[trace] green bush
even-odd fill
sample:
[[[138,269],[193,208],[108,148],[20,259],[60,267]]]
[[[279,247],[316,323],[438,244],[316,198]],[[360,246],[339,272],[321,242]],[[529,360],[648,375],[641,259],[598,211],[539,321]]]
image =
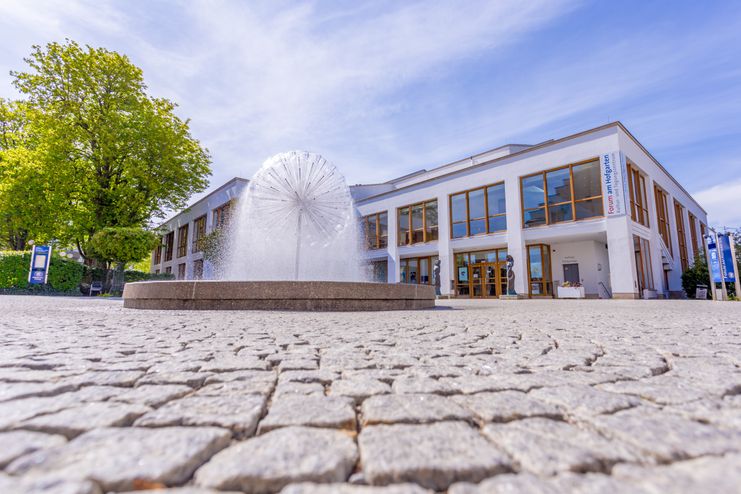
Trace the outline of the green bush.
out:
[[[28,278],[31,256],[30,252],[5,251],[0,253],[0,289],[29,289]],[[78,289],[84,272],[84,267],[77,262],[69,260],[53,255],[50,264],[47,283],[54,291],[63,292],[72,292]]]
[[[711,298],[711,292],[712,288],[709,284],[709,274],[707,264],[704,257],[700,255],[695,257],[693,265],[682,274],[682,286],[686,293],[688,298],[694,299],[696,294],[696,289],[698,284],[708,286],[707,298]]]
[[[175,279],[174,274],[168,273],[154,273],[132,270],[127,270],[124,274],[125,282],[149,281],[152,280],[170,280]]]

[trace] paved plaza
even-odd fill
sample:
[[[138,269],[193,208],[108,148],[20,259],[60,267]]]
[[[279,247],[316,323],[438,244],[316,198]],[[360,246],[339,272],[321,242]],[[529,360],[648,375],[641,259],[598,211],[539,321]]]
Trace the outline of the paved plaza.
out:
[[[54,492],[84,494],[165,488],[184,494],[223,492],[314,494],[337,493],[598,493],[739,492],[741,480],[741,303],[678,301],[441,301],[437,310],[371,313],[167,312],[123,309],[121,300],[0,296],[0,493]]]

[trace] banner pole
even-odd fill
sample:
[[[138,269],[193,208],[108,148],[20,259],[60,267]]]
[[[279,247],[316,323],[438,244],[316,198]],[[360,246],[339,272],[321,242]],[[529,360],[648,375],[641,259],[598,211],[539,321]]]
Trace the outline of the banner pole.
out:
[[[716,288],[711,267],[710,254],[708,246],[708,242],[711,236],[707,235],[703,236],[704,249],[709,277],[710,282],[709,287],[711,294],[711,298],[713,301],[717,301]]]
[[[734,269],[734,279],[735,295],[736,299],[741,299],[741,282],[739,279],[739,266],[736,255],[735,246],[735,237],[731,234],[725,233],[728,235],[730,247]]]
[[[721,275],[722,299],[724,301],[728,301],[728,297],[726,284],[725,279],[726,275],[724,267],[724,263],[722,253],[722,245],[720,244],[718,232],[714,232],[715,237],[716,249],[718,253],[720,273]]]

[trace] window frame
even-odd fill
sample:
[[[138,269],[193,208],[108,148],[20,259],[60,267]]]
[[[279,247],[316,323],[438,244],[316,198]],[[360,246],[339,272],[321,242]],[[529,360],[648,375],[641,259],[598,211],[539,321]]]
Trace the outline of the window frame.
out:
[[[597,218],[604,218],[604,193],[602,179],[599,180],[600,195],[586,197],[578,199],[575,198],[574,179],[574,168],[589,163],[596,162],[599,168],[599,157],[589,159],[560,166],[521,176],[519,177],[522,227],[524,229],[542,227],[565,223],[590,220]],[[567,168],[569,169],[570,190],[571,196],[570,201],[564,201],[557,203],[549,204],[548,199],[548,183],[547,174],[553,172]],[[524,196],[523,181],[528,178],[542,176],[543,184],[543,206],[529,208],[525,208],[524,201]],[[600,199],[601,214],[582,218],[577,218],[576,209],[577,203],[589,202],[597,199]],[[572,219],[552,222],[550,220],[550,207],[566,205],[571,203]],[[544,209],[544,215],[545,223],[531,226],[527,226],[525,221],[526,213],[530,211],[534,211]]]
[[[687,247],[686,231],[684,225],[684,216],[683,212],[685,208],[675,199],[674,202],[674,208],[675,218],[678,241],[680,261],[681,268],[683,273],[689,268],[689,259]]]
[[[177,245],[177,259],[187,256],[188,239],[189,229],[189,223],[187,223],[178,228]]]
[[[669,218],[668,199],[668,195],[662,188],[655,184],[654,187],[654,197],[656,205],[657,227],[659,234],[667,248],[672,256],[674,255],[671,239],[671,232]]]
[[[505,213],[490,214],[489,197],[489,188],[502,186],[504,189],[505,181],[497,182],[449,194],[448,198],[449,212],[450,239],[454,240],[456,239],[474,237],[499,233],[507,231],[506,213],[507,215],[506,195],[505,191]],[[483,191],[485,217],[470,218],[470,193],[475,192],[480,190]],[[465,195],[465,220],[461,221],[454,221],[453,216],[453,197],[462,195]],[[502,230],[490,230],[490,220],[497,217],[505,217],[505,228]],[[474,235],[471,234],[471,221],[481,221],[482,219],[485,223],[485,231]],[[462,236],[454,237],[454,226],[458,224],[465,224],[466,228],[466,234]]]
[[[646,176],[628,159],[626,168],[627,168],[631,213],[631,219],[641,225],[650,228],[650,223],[648,209],[647,189]]]
[[[165,240],[165,251],[164,262],[168,262],[172,261],[174,252],[175,233],[174,230],[169,232],[164,236]]]
[[[439,206],[437,198],[429,199],[398,207],[397,210],[397,246],[407,246],[427,243],[439,240],[439,220],[432,228],[436,229],[436,233],[433,238],[428,238],[428,236],[432,237],[431,230],[428,235],[427,220],[427,205],[434,202],[437,209],[439,219]],[[415,207],[421,207],[421,211],[422,223],[421,228],[413,228],[413,216],[412,212]],[[402,226],[401,215],[402,210],[407,210],[407,232],[402,236]],[[414,232],[422,232],[422,241],[418,242],[413,242],[414,236]]]
[[[434,255],[428,256],[415,256],[399,259],[400,277],[404,272],[404,268],[409,266],[411,261],[415,262],[417,271],[418,277],[415,283],[411,283],[409,280],[401,281],[399,282],[406,284],[431,285],[434,283],[433,275],[434,267],[434,263],[433,259],[437,260],[440,256]],[[428,282],[421,282],[422,274],[422,262],[426,262],[427,266],[427,270]]]
[[[362,217],[363,232],[366,242],[366,250],[374,250],[388,247],[388,210],[370,214]],[[371,248],[368,235],[368,226],[372,218],[374,219],[375,229],[375,246]],[[386,215],[386,235],[381,235],[381,231],[380,227],[381,223],[380,219],[382,215]],[[382,246],[382,239],[386,239]]]
[[[192,253],[197,253],[203,251],[203,239],[207,233],[207,216],[208,215],[204,214],[193,220],[193,228]],[[202,224],[202,228],[199,228],[200,224]]]
[[[233,206],[234,200],[229,200],[217,207],[212,211],[213,230],[221,229],[227,224],[230,218],[230,213]]]

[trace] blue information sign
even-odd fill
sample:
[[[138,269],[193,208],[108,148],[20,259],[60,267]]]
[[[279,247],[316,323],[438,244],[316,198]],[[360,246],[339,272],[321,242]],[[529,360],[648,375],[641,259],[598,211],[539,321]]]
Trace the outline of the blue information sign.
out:
[[[733,259],[733,254],[731,250],[731,239],[729,234],[722,234],[718,236],[720,254],[720,258],[722,270],[725,276],[725,281],[731,283],[735,283],[736,279],[735,268],[735,263]]]
[[[709,268],[713,279],[713,282],[718,283],[722,281],[721,274],[721,270],[719,254],[715,240],[712,236],[707,236],[706,239],[708,251],[708,255],[710,260],[710,264]]]
[[[44,245],[34,246],[32,254],[29,276],[29,284],[44,284],[46,283],[51,254],[51,247]]]

